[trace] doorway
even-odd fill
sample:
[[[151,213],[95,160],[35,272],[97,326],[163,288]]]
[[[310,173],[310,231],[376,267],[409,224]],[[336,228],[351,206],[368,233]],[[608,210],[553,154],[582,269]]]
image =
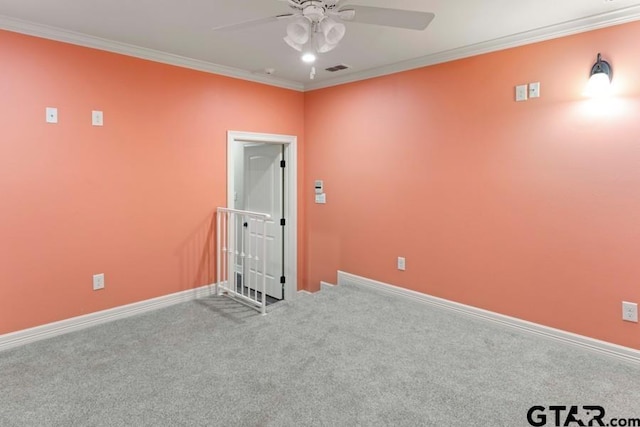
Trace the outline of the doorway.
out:
[[[272,220],[269,225],[268,248],[267,295],[277,299],[292,299],[297,291],[297,138],[294,136],[228,131],[227,172],[227,206],[230,208],[271,214]],[[244,276],[245,272],[239,267],[236,273]],[[237,235],[242,236],[244,231],[240,228]]]

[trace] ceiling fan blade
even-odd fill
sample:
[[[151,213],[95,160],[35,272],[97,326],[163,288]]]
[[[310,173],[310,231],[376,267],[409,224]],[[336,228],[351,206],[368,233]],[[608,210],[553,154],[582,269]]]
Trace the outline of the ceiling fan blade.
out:
[[[346,5],[339,10],[338,14],[348,16],[347,11],[353,10],[356,14],[351,20],[355,22],[408,29],[417,30],[424,30],[431,22],[435,17],[434,13],[396,9],[354,5]],[[347,16],[346,20],[349,20]]]
[[[352,21],[355,17],[355,10],[351,8],[346,8],[348,9],[342,9],[338,11],[328,11],[327,13],[332,16],[333,16],[345,21]]]
[[[281,15],[273,16],[269,17],[256,19],[239,23],[228,25],[221,26],[212,28],[215,31],[233,31],[242,30],[269,23],[274,22],[294,16],[294,14],[283,14]]]

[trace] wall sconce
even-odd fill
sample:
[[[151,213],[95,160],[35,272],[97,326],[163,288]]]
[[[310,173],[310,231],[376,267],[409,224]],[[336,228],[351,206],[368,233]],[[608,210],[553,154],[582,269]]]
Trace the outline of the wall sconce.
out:
[[[596,62],[592,67],[590,73],[590,77],[585,90],[584,95],[591,97],[601,97],[609,94],[612,77],[612,70],[610,65],[608,62],[601,59],[601,54],[598,53]]]

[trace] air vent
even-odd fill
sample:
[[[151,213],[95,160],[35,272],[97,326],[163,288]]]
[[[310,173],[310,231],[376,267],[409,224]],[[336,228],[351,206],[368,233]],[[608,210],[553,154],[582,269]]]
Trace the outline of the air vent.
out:
[[[338,65],[326,68],[326,71],[333,72],[335,72],[347,69],[350,67],[341,63],[340,65]]]

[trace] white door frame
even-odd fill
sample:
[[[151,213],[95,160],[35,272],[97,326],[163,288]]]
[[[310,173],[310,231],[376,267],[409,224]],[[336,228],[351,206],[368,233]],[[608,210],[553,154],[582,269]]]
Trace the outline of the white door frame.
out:
[[[284,234],[284,250],[285,274],[286,280],[284,292],[284,300],[291,300],[296,296],[297,290],[297,136],[246,132],[234,131],[227,131],[227,208],[234,208],[235,204],[234,198],[235,178],[234,144],[248,144],[263,143],[284,145],[284,159],[286,163],[284,174],[285,184],[284,199],[284,213],[287,223]]]

